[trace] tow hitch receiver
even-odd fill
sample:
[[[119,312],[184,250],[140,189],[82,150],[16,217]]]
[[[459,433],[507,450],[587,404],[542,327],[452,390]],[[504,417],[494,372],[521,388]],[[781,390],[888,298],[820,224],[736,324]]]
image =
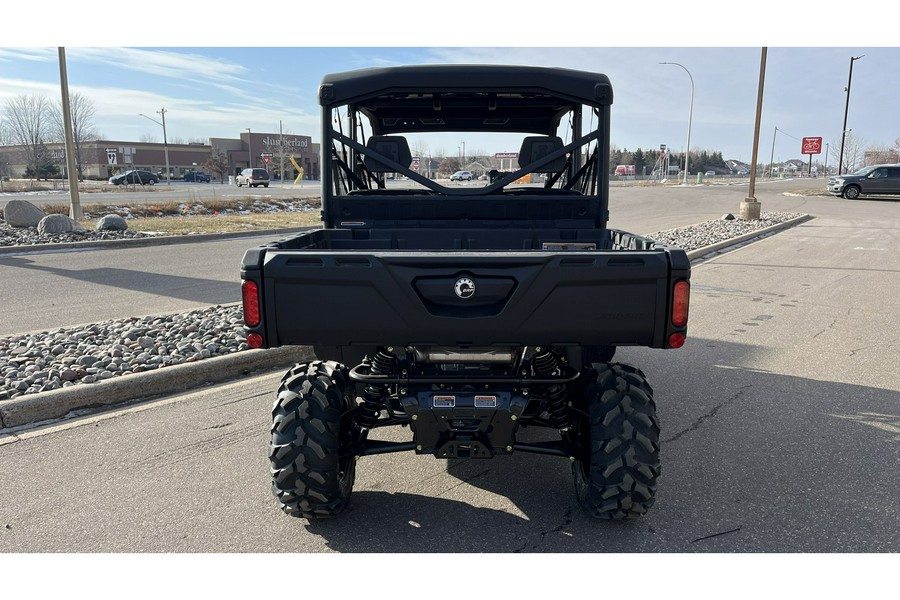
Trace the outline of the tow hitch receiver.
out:
[[[523,397],[507,392],[441,391],[424,391],[401,398],[400,404],[409,416],[417,454],[432,454],[439,458],[489,458],[497,454],[509,454],[513,451],[519,419],[528,401]]]

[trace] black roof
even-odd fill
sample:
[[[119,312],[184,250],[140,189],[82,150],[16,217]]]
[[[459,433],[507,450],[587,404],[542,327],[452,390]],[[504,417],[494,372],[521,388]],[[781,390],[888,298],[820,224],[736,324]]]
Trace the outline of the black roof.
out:
[[[613,93],[609,79],[603,74],[561,68],[497,65],[415,65],[409,66],[366,69],[324,76],[319,91],[319,103],[328,108],[350,103],[370,118],[374,134],[422,131],[510,131],[552,134],[563,115],[579,104],[600,107],[612,105]]]

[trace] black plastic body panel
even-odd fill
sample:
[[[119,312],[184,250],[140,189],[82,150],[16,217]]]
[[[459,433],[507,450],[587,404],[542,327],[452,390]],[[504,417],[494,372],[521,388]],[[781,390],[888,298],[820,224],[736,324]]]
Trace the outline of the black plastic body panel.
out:
[[[478,346],[564,345],[633,345],[663,347],[672,328],[668,318],[671,288],[675,280],[689,278],[689,261],[682,250],[656,246],[649,240],[614,230],[401,230],[328,230],[315,230],[246,252],[241,276],[261,282],[264,319],[259,329],[268,346],[303,344],[335,346],[417,345]],[[461,299],[453,288],[462,277],[474,283],[475,294]]]

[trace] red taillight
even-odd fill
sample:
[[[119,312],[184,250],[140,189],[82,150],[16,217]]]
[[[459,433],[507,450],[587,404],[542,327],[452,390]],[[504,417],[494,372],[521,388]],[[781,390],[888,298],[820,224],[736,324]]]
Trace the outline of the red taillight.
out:
[[[263,337],[259,334],[255,332],[251,332],[247,337],[247,343],[249,347],[254,349],[258,349],[263,347],[264,343]]]
[[[259,293],[257,282],[247,280],[242,283],[242,296],[244,324],[249,327],[255,327],[259,325],[261,319]]]
[[[671,321],[677,327],[682,327],[686,326],[688,320],[689,298],[689,283],[685,280],[680,280],[674,284],[673,291],[673,297]]]
[[[683,346],[686,338],[684,334],[680,332],[677,332],[670,335],[668,340],[668,344],[670,348],[679,348]]]

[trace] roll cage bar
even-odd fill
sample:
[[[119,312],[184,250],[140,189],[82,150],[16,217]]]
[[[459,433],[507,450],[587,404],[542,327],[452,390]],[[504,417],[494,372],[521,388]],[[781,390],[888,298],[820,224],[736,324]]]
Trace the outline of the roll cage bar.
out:
[[[608,210],[610,106],[613,92],[606,75],[565,69],[482,65],[419,65],[381,69],[369,69],[325,76],[320,87],[319,98],[322,109],[323,134],[321,148],[323,207],[328,227],[328,196],[344,198],[355,194],[438,195],[445,197],[466,197],[531,192],[583,194],[594,198],[587,211],[604,227]],[[429,132],[471,132],[533,134],[556,137],[561,121],[568,115],[569,142],[512,172],[499,174],[483,187],[448,187],[419,174],[409,166],[366,146],[364,123],[368,123],[371,136],[388,136]],[[383,173],[370,170],[365,163],[374,158],[382,166],[422,186],[414,190],[386,190]],[[553,164],[542,187],[504,189],[521,177]],[[582,135],[582,109],[591,109],[597,125],[592,131]],[[555,162],[563,159],[563,166],[557,169]],[[342,129],[346,117],[347,135]],[[590,155],[582,155],[586,146]]]

